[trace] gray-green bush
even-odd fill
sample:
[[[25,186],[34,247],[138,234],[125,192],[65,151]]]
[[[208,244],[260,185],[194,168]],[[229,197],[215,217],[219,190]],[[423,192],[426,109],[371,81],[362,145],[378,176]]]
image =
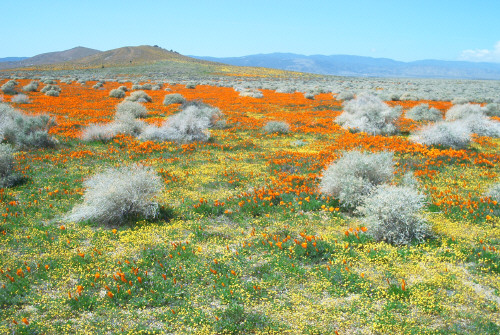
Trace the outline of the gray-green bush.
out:
[[[487,197],[491,198],[491,200],[495,201],[500,204],[500,181],[497,181],[497,182],[491,185],[488,190],[484,195]]]
[[[23,91],[28,92],[34,92],[38,89],[39,83],[38,81],[33,81],[23,87]]]
[[[263,126],[262,131],[265,133],[274,133],[285,134],[289,132],[290,131],[290,127],[288,123],[281,121],[269,121]]]
[[[12,97],[11,101],[12,103],[25,104],[29,103],[30,101],[28,96],[24,94],[18,94],[13,97]]]
[[[173,104],[182,104],[186,102],[186,100],[181,94],[175,93],[173,94],[169,94],[165,95],[164,102],[163,100],[163,105],[167,106]]]
[[[461,121],[456,121],[450,122],[443,121],[428,125],[415,132],[410,136],[410,140],[414,142],[426,145],[440,145],[445,147],[449,147],[457,149],[464,148],[468,146],[471,140],[471,136],[472,134],[467,124]]]
[[[430,236],[430,228],[422,213],[425,199],[424,195],[414,188],[406,186],[382,185],[374,190],[364,201],[363,205],[358,209],[359,213],[363,216],[362,220],[368,230],[368,232],[376,240],[398,245],[403,245],[410,244],[412,241],[423,242],[425,237]]]
[[[435,108],[429,108],[429,104],[420,104],[407,111],[405,117],[417,121],[437,121],[442,119],[442,112]]]
[[[152,102],[152,98],[147,94],[143,91],[134,91],[126,98],[125,99],[126,101],[141,102]]]
[[[16,173],[14,168],[15,166],[14,151],[10,145],[0,143],[0,188],[5,188],[13,186],[17,184],[22,178],[19,174]]]
[[[134,118],[143,117],[147,116],[147,109],[142,104],[138,102],[128,101],[123,101],[116,106],[116,111],[115,118],[118,119],[125,117],[125,118],[130,116]]]
[[[344,112],[336,118],[335,122],[347,129],[353,129],[371,134],[393,134],[397,132],[397,129],[394,123],[401,114],[401,110],[397,108],[391,108],[376,96],[365,93],[361,93],[354,99],[349,101],[344,104]]]
[[[4,93],[8,95],[12,95],[16,94],[16,90],[15,89],[18,84],[17,82],[13,80],[9,80],[9,81],[2,85],[0,88],[3,92]]]
[[[370,194],[376,186],[390,181],[394,173],[393,153],[389,152],[367,153],[356,151],[343,152],[342,157],[330,164],[323,173],[319,188],[322,193],[337,198],[344,206],[353,207],[357,207],[362,203],[364,198]]]
[[[125,96],[125,91],[124,91],[120,89],[114,89],[110,91],[109,96],[115,98],[124,98]]]
[[[474,104],[464,104],[456,105],[450,108],[446,113],[445,117],[446,121],[452,121],[459,120],[473,116],[483,116],[483,110],[480,105]]]
[[[166,141],[170,141],[182,143],[199,142],[206,142],[210,137],[209,128],[214,126],[222,115],[220,111],[216,108],[211,107],[207,105],[195,102],[190,102],[185,104],[180,112],[168,118],[164,124],[160,127],[150,126],[146,127],[140,137],[142,140]]]
[[[24,150],[34,148],[39,148],[54,147],[58,142],[47,133],[55,124],[54,120],[48,115],[27,116],[5,104],[0,104],[0,137],[17,148]]]
[[[138,218],[153,219],[159,216],[159,205],[157,201],[162,189],[162,181],[160,177],[153,169],[138,165],[133,165],[116,168],[110,168],[101,173],[96,174],[84,182],[85,190],[83,197],[83,203],[74,207],[73,210],[64,217],[64,221],[75,222],[90,220],[102,224],[121,224],[130,218]]]

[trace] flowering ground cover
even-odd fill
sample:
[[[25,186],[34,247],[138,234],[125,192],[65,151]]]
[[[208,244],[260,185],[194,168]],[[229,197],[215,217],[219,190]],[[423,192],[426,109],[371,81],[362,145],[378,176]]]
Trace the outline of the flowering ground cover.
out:
[[[329,93],[318,94],[310,100],[301,93],[284,93],[263,89],[263,98],[243,97],[231,87],[164,85],[172,91],[147,91],[153,102],[144,104],[149,112],[144,122],[157,125],[177,112],[178,105],[163,106],[164,94],[180,93],[188,100],[200,100],[221,110],[227,123],[226,129],[212,129],[209,142],[184,144],[140,140],[131,136],[119,135],[109,142],[84,142],[79,139],[82,129],[92,123],[111,122],[118,99],[109,97],[109,91],[130,83],[106,82],[100,90],[92,83],[57,83],[62,89],[58,98],[38,92],[27,93],[31,103],[11,105],[29,114],[49,113],[58,123],[50,131],[60,142],[55,148],[16,152],[16,170],[25,177],[25,184],[0,190],[0,332],[17,334],[176,333],[379,334],[498,334],[500,330],[500,208],[497,202],[484,195],[499,176],[499,139],[476,136],[470,148],[457,150],[411,143],[406,134],[425,124],[401,117],[397,122],[402,134],[386,136],[349,132],[332,121],[342,112],[342,103]],[[393,151],[396,162],[395,181],[409,172],[417,179],[426,197],[426,215],[433,234],[422,243],[399,246],[373,240],[357,214],[317,189],[324,169],[345,150]],[[61,219],[83,198],[83,181],[107,168],[133,163],[149,166],[161,176],[164,186],[158,200],[162,214],[159,219],[102,225],[91,221],[67,222]],[[389,106],[401,105],[404,112],[422,102],[445,112],[453,103],[436,101],[390,101]],[[261,129],[267,121],[287,121],[291,132],[284,134],[264,134]],[[20,86],[28,84],[30,80],[19,80]]]

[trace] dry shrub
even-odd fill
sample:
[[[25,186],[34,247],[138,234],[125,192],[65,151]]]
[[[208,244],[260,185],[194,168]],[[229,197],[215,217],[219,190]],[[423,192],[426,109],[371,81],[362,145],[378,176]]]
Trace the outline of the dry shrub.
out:
[[[82,204],[76,206],[64,219],[66,221],[72,221],[76,222],[89,220],[104,224],[119,224],[130,218],[144,218],[148,219],[157,217],[159,213],[159,206],[156,200],[162,189],[162,182],[160,176],[151,169],[140,165],[133,165],[116,168],[110,168],[101,173],[96,174],[83,183],[86,188],[83,198],[84,200]]]

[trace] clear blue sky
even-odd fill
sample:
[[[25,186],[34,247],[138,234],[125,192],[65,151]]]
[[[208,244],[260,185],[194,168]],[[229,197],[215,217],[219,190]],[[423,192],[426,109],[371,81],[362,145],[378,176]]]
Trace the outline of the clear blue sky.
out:
[[[0,57],[17,56],[32,56],[40,53],[65,50],[77,46],[106,50],[120,47],[148,44],[174,50],[187,55],[210,56],[238,56],[261,53],[286,52],[305,54],[344,54],[391,58],[404,61],[427,59],[500,61],[500,0],[377,0],[323,0],[257,0],[207,1],[178,0],[152,1],[60,0],[46,1],[25,0],[21,1],[2,1],[0,25],[1,36]]]

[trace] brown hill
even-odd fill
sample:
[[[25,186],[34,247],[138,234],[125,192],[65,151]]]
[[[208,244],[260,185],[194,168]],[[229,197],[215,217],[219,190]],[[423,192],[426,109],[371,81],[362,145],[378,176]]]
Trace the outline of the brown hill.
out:
[[[13,62],[6,62],[0,63],[0,69],[14,68],[18,68],[34,66],[53,64],[77,60],[82,58],[101,53],[101,51],[93,49],[82,47],[77,47],[64,51],[44,53],[19,61]]]

